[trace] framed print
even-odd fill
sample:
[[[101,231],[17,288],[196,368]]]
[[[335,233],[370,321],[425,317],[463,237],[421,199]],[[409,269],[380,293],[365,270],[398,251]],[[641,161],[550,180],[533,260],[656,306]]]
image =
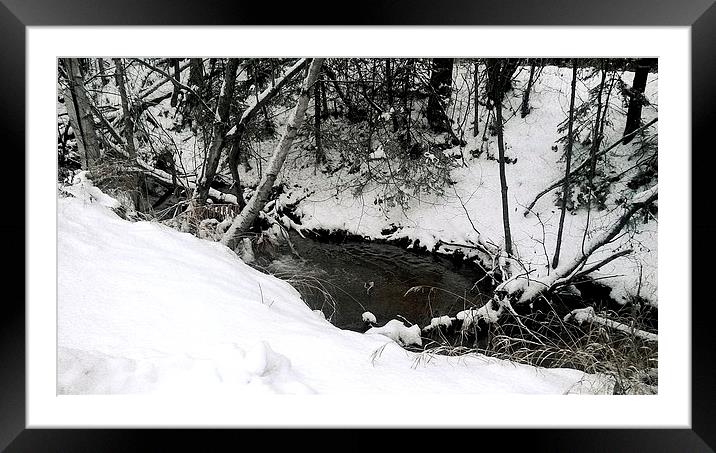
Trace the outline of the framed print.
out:
[[[7,246],[24,243],[24,266],[9,265],[7,283],[25,282],[23,297],[8,298],[3,316],[0,446],[15,451],[129,448],[189,440],[190,428],[470,428],[497,435],[507,427],[513,449],[601,451],[713,451],[713,339],[708,289],[711,249],[709,151],[707,127],[712,123],[715,9],[709,0],[654,5],[642,2],[558,4],[506,2],[373,2],[343,16],[330,5],[293,3],[272,8],[246,2],[84,4],[4,1],[0,12],[5,68],[0,75],[8,177]],[[239,434],[224,429],[210,438],[237,441]],[[22,186],[25,194],[22,216],[12,207]],[[144,428],[182,428],[172,433]]]

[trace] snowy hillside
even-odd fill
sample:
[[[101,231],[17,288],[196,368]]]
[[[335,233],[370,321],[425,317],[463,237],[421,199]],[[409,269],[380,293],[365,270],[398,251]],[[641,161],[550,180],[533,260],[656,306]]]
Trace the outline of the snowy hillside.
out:
[[[117,206],[86,183],[73,189],[75,195],[58,199],[58,394],[136,393],[164,392],[241,394],[246,393],[533,393],[542,394],[611,392],[608,382],[572,369],[540,369],[475,355],[451,357],[408,352],[383,334],[363,334],[338,329],[304,305],[297,291],[286,283],[250,268],[225,246],[151,222],[127,222],[105,206]]]

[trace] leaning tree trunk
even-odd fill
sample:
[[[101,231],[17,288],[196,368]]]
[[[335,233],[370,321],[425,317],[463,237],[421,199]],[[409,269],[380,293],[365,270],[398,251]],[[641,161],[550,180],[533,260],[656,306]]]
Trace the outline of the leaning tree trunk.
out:
[[[81,168],[88,171],[100,157],[100,149],[94,123],[90,101],[86,91],[78,60],[71,58],[63,58],[62,62],[68,77],[68,88],[63,87],[62,91],[70,122],[74,132],[81,160]]]
[[[231,133],[227,134],[227,138],[232,138],[232,144],[228,158],[230,170],[233,181],[232,190],[236,197],[241,210],[245,205],[238,167],[241,157],[241,146],[244,133],[249,122],[279,93],[283,87],[299,73],[301,69],[306,63],[306,59],[300,59],[291,67],[278,79],[273,81],[272,85],[266,89],[257,97],[256,102],[246,108],[231,128]]]
[[[194,206],[205,204],[208,194],[210,186],[216,174],[222,151],[226,134],[228,130],[230,108],[234,93],[235,82],[239,60],[235,58],[230,58],[226,66],[223,82],[218,100],[215,118],[213,126],[213,136],[203,173],[197,185],[197,189],[192,201]]]
[[[573,66],[571,88],[570,108],[569,112],[568,127],[567,145],[565,153],[566,165],[563,189],[561,211],[555,251],[552,264],[553,269],[558,267],[563,233],[564,222],[567,208],[567,202],[569,198],[570,184],[571,159],[573,143],[573,129],[574,111],[577,71],[577,65],[576,60],[573,60]]]
[[[429,97],[426,115],[431,129],[435,132],[447,132],[451,126],[445,110],[445,101],[449,99],[452,88],[453,58],[434,58],[431,63],[432,68],[429,86]]]
[[[239,207],[239,211],[243,210],[246,205],[246,203],[243,197],[243,189],[239,172],[238,167],[240,163],[241,153],[241,142],[243,134],[243,131],[237,131],[232,138],[232,145],[229,152],[228,161],[230,171],[233,181],[230,192],[236,196],[237,202]]]
[[[627,135],[639,128],[641,120],[642,107],[645,102],[644,93],[646,86],[648,75],[654,59],[639,59],[636,63],[635,74],[631,90],[625,128],[624,135]],[[631,141],[633,137],[624,138],[623,144],[627,144]]]
[[[222,238],[222,243],[234,250],[242,234],[247,232],[266,203],[270,192],[290,149],[297,132],[303,123],[308,105],[311,89],[317,78],[324,60],[323,58],[315,58],[311,62],[307,76],[303,83],[299,97],[293,112],[288,121],[285,132],[275,149],[267,170],[253,195],[247,205],[237,217]]]

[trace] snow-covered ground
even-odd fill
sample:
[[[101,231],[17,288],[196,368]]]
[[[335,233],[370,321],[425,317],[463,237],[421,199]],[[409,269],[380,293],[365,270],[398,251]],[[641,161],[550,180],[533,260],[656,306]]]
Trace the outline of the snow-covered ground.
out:
[[[480,136],[472,137],[470,121],[465,124],[467,145],[461,151],[458,147],[444,151],[448,155],[464,155],[466,165],[452,169],[451,178],[457,184],[445,188],[444,195],[403,193],[408,199],[406,207],[388,205],[385,186],[374,182],[366,184],[359,194],[349,189],[356,186],[369,163],[365,162],[357,173],[347,165],[335,172],[316,172],[312,137],[304,137],[295,144],[278,180],[289,188],[277,205],[302,199],[296,212],[301,217],[302,227],[344,231],[370,238],[419,240],[421,245],[432,249],[437,242],[474,243],[481,232],[481,240],[504,245],[498,162],[487,157],[497,155],[496,137],[488,134],[486,143],[481,142],[488,113],[486,108],[480,107]],[[553,147],[562,134],[557,127],[568,117],[571,69],[545,66],[532,87],[530,99],[531,112],[523,119],[519,112],[530,68],[520,67],[513,86],[504,103],[506,156],[516,161],[506,167],[513,245],[522,263],[535,271],[530,278],[545,274],[555,249],[560,210],[555,204],[556,190],[542,197],[527,217],[522,214],[535,195],[564,174],[563,143],[556,152]],[[612,288],[612,297],[620,303],[637,294],[654,305],[658,305],[657,276],[657,220],[652,218],[595,253],[589,263],[596,262],[620,250],[633,249],[633,253],[610,262],[593,275]],[[566,217],[562,249],[563,261],[580,252],[583,243],[598,234],[620,214],[619,202],[646,188],[634,191],[620,181],[612,184],[604,211],[593,211],[588,218],[584,208]],[[178,132],[172,129],[178,120],[166,99],[143,113],[163,126],[151,135],[164,146],[180,151],[176,157],[180,171],[190,181],[201,171],[202,154],[206,148],[188,128]],[[453,76],[453,97],[448,109],[455,118],[472,118],[470,92],[471,75],[467,64],[457,64]],[[623,104],[619,86],[615,84],[610,95],[604,92],[603,99],[609,98],[608,119],[602,149],[619,139],[624,131],[626,109]],[[635,140],[628,145],[618,146],[609,153],[610,175],[619,174],[635,163],[629,159],[636,145]],[[643,108],[642,119],[645,123],[658,116],[658,74],[649,74],[645,95],[651,104]],[[588,99],[588,91],[599,83],[600,76],[587,78],[588,69],[582,69],[577,83],[576,106]],[[370,159],[371,172],[378,174],[386,170],[388,160],[382,143],[375,143]],[[267,160],[278,139],[254,143],[252,151]],[[248,172],[240,165],[241,181],[248,186],[257,185],[259,178],[256,163]],[[290,109],[279,109],[275,116],[277,131],[282,131]],[[573,168],[584,159],[587,147],[577,143],[573,155]],[[135,82],[143,79],[146,69],[136,65],[128,68]],[[157,97],[171,93],[172,83],[164,83],[149,96]],[[113,94],[104,94],[100,102],[119,103],[119,97]],[[429,166],[433,164],[435,156],[426,152],[419,163]],[[620,75],[624,83],[630,85],[634,74],[627,71]],[[324,151],[337,164],[337,151],[329,147]],[[478,157],[472,157],[469,151],[479,149],[486,151]],[[188,83],[188,70],[181,74],[182,82]],[[455,248],[443,245],[440,251],[449,253]],[[382,231],[395,227],[397,231],[386,236]],[[287,218],[283,218],[286,226],[297,227]],[[227,181],[231,179],[225,167],[223,173]],[[130,84],[130,91],[139,91],[138,87]],[[240,71],[239,80],[245,79],[246,74]],[[382,121],[391,121],[387,112]]]
[[[124,221],[108,207],[117,205],[84,180],[72,190],[74,196],[60,197],[58,207],[58,394],[148,393],[165,392],[181,394],[332,393],[524,393],[547,394],[580,393],[610,393],[609,380],[570,369],[541,369],[471,354],[459,357],[420,354],[406,351],[380,331],[395,331],[395,325],[366,334],[340,330],[309,309],[291,285],[251,268],[223,245],[179,232],[158,223]]]
[[[425,194],[410,197],[407,207],[385,205],[385,187],[370,182],[357,197],[351,190],[337,192],[337,181],[347,187],[360,178],[360,174],[351,175],[346,168],[335,174],[316,176],[312,165],[306,165],[304,157],[285,169],[283,179],[292,186],[298,181],[302,185],[283,196],[286,202],[301,198],[308,192],[313,193],[300,204],[297,212],[302,218],[303,227],[345,231],[371,238],[399,239],[406,236],[431,250],[438,241],[466,244],[477,243],[479,230],[482,240],[504,245],[498,161],[485,156],[497,156],[496,136],[489,136],[483,155],[473,159],[468,151],[481,148],[482,133],[474,139],[469,129],[464,153],[467,165],[452,169],[451,176],[456,183],[453,187],[447,187],[443,196]],[[516,252],[523,264],[537,271],[530,277],[545,274],[555,249],[560,212],[555,203],[555,190],[541,198],[532,210],[536,214],[523,215],[525,208],[540,191],[564,175],[563,144],[556,151],[552,148],[561,135],[557,126],[568,117],[571,69],[547,66],[534,85],[530,100],[532,112],[523,119],[519,114],[523,86],[529,71],[521,71],[513,91],[505,103],[505,136],[506,156],[517,161],[506,166],[512,237]],[[637,294],[657,306],[657,220],[653,219],[639,225],[637,232],[628,232],[595,253],[588,263],[597,262],[617,251],[633,248],[633,254],[610,262],[593,275],[612,288],[612,298],[621,302]],[[620,216],[619,199],[628,199],[645,188],[633,191],[622,181],[612,185],[604,211],[593,210],[588,220],[586,208],[566,217],[561,256],[563,261],[580,252],[587,228],[586,243]],[[625,109],[621,107],[620,94],[615,86],[610,98],[609,125],[605,128],[602,150],[622,137],[625,123]],[[636,140],[628,145],[620,145],[608,153],[612,174],[618,174],[635,164],[631,158]],[[644,107],[641,119],[646,123],[656,117],[658,75],[650,73],[645,95],[653,105]],[[577,88],[577,105],[587,98],[587,91],[599,82],[599,76],[585,81],[581,75]],[[575,144],[572,168],[583,161],[586,147]],[[463,108],[471,103],[464,89],[456,101]],[[625,83],[630,84],[634,73],[625,72],[622,77]],[[480,128],[484,127],[487,109],[481,108]],[[372,172],[380,172],[380,161],[372,161]],[[381,232],[392,226],[399,227],[398,231],[386,235]],[[455,247],[441,246],[441,251],[450,253]],[[427,153],[422,157],[429,166],[432,157]],[[444,152],[459,155],[458,147]],[[462,78],[456,73],[454,83]]]

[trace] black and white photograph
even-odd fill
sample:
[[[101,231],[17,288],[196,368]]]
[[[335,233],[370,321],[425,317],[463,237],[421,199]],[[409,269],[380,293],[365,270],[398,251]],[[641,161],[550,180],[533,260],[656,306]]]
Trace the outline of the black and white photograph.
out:
[[[0,72],[5,211],[3,226],[6,287],[22,293],[4,292],[0,334],[0,450],[9,452],[201,449],[248,445],[297,444],[431,449],[495,439],[504,451],[714,451],[714,306],[710,299],[716,226],[710,215],[712,199],[716,6],[714,0],[597,2],[379,1],[340,7],[322,2],[265,4],[235,0],[116,2],[0,0],[0,30],[4,67]],[[472,431],[457,439],[447,427]],[[266,436],[275,429],[291,429],[287,436]]]
[[[659,57],[565,57],[290,57],[71,55],[57,58],[56,115],[57,201],[57,395],[156,394],[180,395],[191,393],[232,396],[274,394],[461,394],[636,395],[647,399],[659,394],[658,232],[659,228]]]

